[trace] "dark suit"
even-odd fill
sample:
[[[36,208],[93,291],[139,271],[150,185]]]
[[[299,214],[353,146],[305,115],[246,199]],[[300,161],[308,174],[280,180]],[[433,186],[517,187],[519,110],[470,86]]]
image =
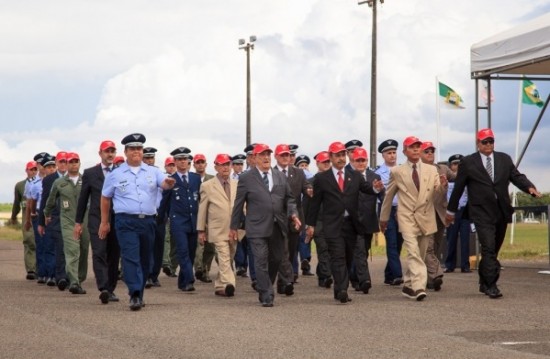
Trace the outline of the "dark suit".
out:
[[[378,200],[383,201],[383,192],[376,194],[369,194],[360,192],[359,197],[359,220],[364,228],[364,234],[358,235],[356,248],[354,254],[355,273],[351,277],[351,281],[358,284],[362,281],[371,281],[370,273],[368,267],[368,254],[371,248],[373,234],[380,231],[379,222],[377,212],[377,206]],[[366,182],[371,183],[375,180],[381,180],[380,176],[370,169],[366,169],[365,173],[360,175],[366,176]]]
[[[180,267],[178,279],[178,289],[184,289],[194,283],[195,279],[193,271],[193,265],[195,257],[197,245],[197,219],[201,181],[200,177],[197,173],[187,172],[187,184],[184,184],[180,173],[177,172],[169,176],[175,179],[175,184],[173,188],[168,190],[163,190],[163,197],[158,210],[158,222],[164,222],[167,214],[169,217],[170,231],[170,235],[173,236],[176,243],[176,250]]]
[[[293,223],[289,222],[288,234],[287,237],[288,239],[285,246],[285,253],[288,258],[288,262],[284,257],[281,263],[279,277],[279,285],[283,286],[293,282],[294,272],[292,267],[292,263],[296,256],[298,248],[300,233],[303,229],[303,225],[298,232],[295,228]],[[304,224],[304,213],[302,203],[302,195],[307,196],[307,189],[309,188],[309,184],[303,171],[303,170],[289,165],[286,169],[286,175],[275,165],[272,170],[277,171],[286,176],[287,180],[296,203],[296,207],[300,221]]]
[[[42,183],[42,194],[40,204],[40,209],[38,212],[38,225],[45,227],[45,235],[38,240],[43,241],[44,248],[47,277],[56,278],[56,282],[67,278],[65,266],[65,261],[63,240],[61,232],[59,201],[51,214],[49,225],[46,226],[45,221],[44,210],[53,185],[54,181],[61,177],[57,171],[43,178]]]
[[[270,302],[274,295],[272,286],[275,280],[283,256],[284,240],[288,233],[288,218],[293,215],[298,215],[294,198],[286,177],[281,172],[272,170],[272,187],[271,191],[266,187],[258,169],[252,169],[240,175],[237,192],[231,219],[231,229],[238,229],[244,214],[245,204],[246,208],[245,226],[247,238],[253,252],[257,283],[257,288],[262,302]]]
[[[474,222],[481,247],[482,258],[479,265],[480,284],[490,287],[495,285],[499,277],[500,267],[497,257],[505,236],[507,225],[512,219],[513,210],[508,191],[510,182],[526,193],[530,187],[535,187],[526,177],[517,170],[509,156],[501,152],[493,152],[494,181],[492,181],[484,166],[480,153],[477,152],[463,158],[459,165],[453,192],[449,200],[448,208],[449,212],[457,212],[460,198],[465,188],[468,187],[468,197],[467,216]]]
[[[98,233],[101,220],[100,206],[101,194],[105,177],[101,164],[85,169],[82,176],[82,185],[78,201],[75,222],[81,224],[85,222],[86,211],[88,208],[88,228],[92,251],[92,255],[93,269],[96,280],[96,284],[99,291],[106,290],[113,294],[117,284],[118,274],[118,268],[120,256],[120,249],[115,231],[112,229],[104,240],[99,239]],[[110,218],[111,228],[115,228],[115,215],[111,208]]]
[[[306,224],[315,227],[321,206],[323,207],[322,216],[323,230],[328,244],[331,262],[331,269],[335,283],[334,287],[335,297],[338,292],[347,290],[349,279],[348,269],[350,268],[358,234],[365,234],[365,229],[359,218],[359,193],[362,192],[374,194],[371,183],[366,181],[361,174],[352,170],[346,170],[344,176],[344,192],[340,191],[332,168],[324,172],[316,174],[313,189],[313,196],[306,219]]]

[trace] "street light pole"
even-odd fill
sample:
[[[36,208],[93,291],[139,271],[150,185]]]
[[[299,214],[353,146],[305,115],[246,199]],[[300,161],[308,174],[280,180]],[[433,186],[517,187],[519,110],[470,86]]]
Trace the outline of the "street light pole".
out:
[[[251,101],[250,78],[250,51],[254,49],[254,44],[252,43],[256,41],[256,36],[250,36],[248,44],[244,39],[239,39],[239,49],[244,49],[246,52],[246,146],[251,145]]]
[[[359,6],[366,3],[372,8],[373,19],[372,17],[372,41],[371,80],[371,107],[370,130],[370,167],[375,168],[377,164],[376,158],[377,130],[377,1],[380,1],[381,5],[385,0],[366,0],[364,1],[358,1]]]

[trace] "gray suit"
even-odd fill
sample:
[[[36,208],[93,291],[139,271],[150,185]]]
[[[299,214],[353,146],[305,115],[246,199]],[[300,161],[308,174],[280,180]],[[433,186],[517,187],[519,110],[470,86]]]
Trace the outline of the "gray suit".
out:
[[[246,205],[245,227],[248,240],[253,252],[257,277],[257,289],[260,294],[260,301],[271,301],[274,295],[272,287],[283,255],[284,239],[287,235],[288,225],[288,218],[293,215],[298,215],[294,198],[285,176],[277,171],[271,171],[273,183],[271,191],[266,187],[258,169],[253,169],[241,175],[237,188],[237,192],[231,219],[231,229],[237,230],[244,215],[244,210]]]

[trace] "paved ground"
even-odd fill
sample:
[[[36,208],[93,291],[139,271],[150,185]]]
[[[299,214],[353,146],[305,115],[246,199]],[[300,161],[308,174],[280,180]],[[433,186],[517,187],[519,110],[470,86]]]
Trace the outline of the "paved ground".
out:
[[[375,284],[369,295],[352,293],[352,303],[342,306],[332,299],[332,291],[316,287],[315,277],[300,278],[293,297],[276,297],[274,308],[261,308],[247,278],[239,278],[235,298],[214,297],[212,284],[199,283],[193,295],[176,290],[176,278],[161,277],[162,287],[148,290],[145,295],[146,307],[137,313],[128,310],[125,285],[121,281],[117,293],[123,299],[120,303],[100,305],[92,273],[83,285],[88,295],[78,296],[24,280],[21,243],[0,240],[0,358],[275,358],[541,358],[550,356],[550,275],[537,274],[539,269],[548,270],[548,262],[534,263],[506,263],[500,280],[504,298],[493,300],[477,292],[477,273],[467,274],[455,273],[446,275],[442,292],[430,292],[424,302],[414,302],[402,296],[399,289],[381,284],[384,258],[376,258],[370,263]]]

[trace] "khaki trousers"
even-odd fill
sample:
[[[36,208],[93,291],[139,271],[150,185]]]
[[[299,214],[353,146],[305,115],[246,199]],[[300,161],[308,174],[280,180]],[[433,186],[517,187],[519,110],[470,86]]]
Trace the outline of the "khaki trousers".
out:
[[[236,282],[235,275],[233,271],[232,264],[235,254],[237,245],[237,241],[232,241],[223,240],[214,243],[215,249],[217,254],[219,271],[216,278],[214,282],[215,290],[224,290],[227,285],[231,284],[236,288]]]
[[[416,291],[420,289],[425,290],[427,283],[427,268],[424,261],[429,240],[433,235],[426,236],[407,233],[401,233],[404,241],[403,245],[407,251],[407,255],[406,259],[408,267],[404,274],[404,286],[409,287]]]

